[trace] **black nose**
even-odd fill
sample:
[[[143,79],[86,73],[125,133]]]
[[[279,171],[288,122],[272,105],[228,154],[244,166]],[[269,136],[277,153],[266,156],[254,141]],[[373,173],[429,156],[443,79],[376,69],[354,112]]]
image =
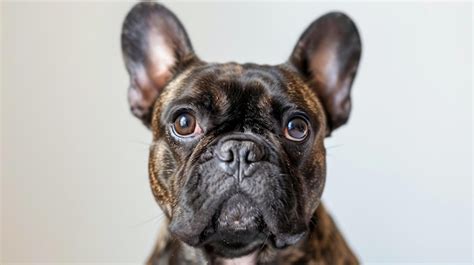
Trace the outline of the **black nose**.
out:
[[[242,181],[244,177],[250,176],[252,173],[252,167],[250,167],[251,164],[257,162],[261,161],[264,156],[264,151],[262,146],[258,144],[253,140],[245,139],[225,139],[219,143],[216,149],[216,155],[219,160],[219,164],[224,171],[231,175],[236,177],[240,181]]]

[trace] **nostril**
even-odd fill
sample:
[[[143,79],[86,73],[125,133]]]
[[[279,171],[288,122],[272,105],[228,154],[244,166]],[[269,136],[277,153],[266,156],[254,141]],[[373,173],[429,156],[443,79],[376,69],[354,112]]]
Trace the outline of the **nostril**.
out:
[[[245,159],[245,162],[250,163],[258,162],[258,161],[262,160],[263,156],[263,153],[261,149],[257,145],[253,143],[250,143],[241,150],[241,157]]]
[[[234,155],[233,151],[232,146],[227,143],[224,143],[223,145],[218,148],[217,155],[218,159],[224,162],[230,162],[234,160]]]
[[[220,161],[225,163],[229,165],[234,165],[236,162],[238,166],[241,162],[243,164],[239,166],[247,165],[253,163],[258,162],[263,159],[264,153],[263,148],[254,142],[248,140],[244,141],[240,140],[233,140],[222,141],[217,147],[215,151],[216,156]]]
[[[247,158],[247,162],[255,162],[257,161],[257,157],[255,153],[255,152],[250,151],[249,153],[248,151]]]
[[[257,150],[252,150],[254,151],[249,151],[246,157],[247,162],[251,163],[260,161],[262,158],[262,153]]]
[[[229,151],[225,152],[218,152],[218,156],[219,160],[223,161],[224,162],[230,162],[234,160],[233,152]]]
[[[247,163],[251,163],[258,162],[261,158],[258,153],[254,150],[245,149],[245,148],[242,150],[240,150],[239,154],[242,161]]]

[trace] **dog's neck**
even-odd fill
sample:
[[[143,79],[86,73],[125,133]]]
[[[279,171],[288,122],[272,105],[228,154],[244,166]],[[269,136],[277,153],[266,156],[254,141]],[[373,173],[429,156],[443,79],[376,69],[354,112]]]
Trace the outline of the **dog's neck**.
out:
[[[357,258],[351,251],[331,217],[327,213],[323,205],[320,205],[314,214],[307,237],[294,246],[281,250],[277,250],[269,247],[265,247],[258,251],[250,254],[246,256],[234,259],[224,259],[208,255],[199,249],[189,247],[170,237],[166,230],[162,230],[161,237],[154,251],[147,264],[190,264],[201,265],[205,264],[228,265],[286,264],[305,264],[309,261],[318,261],[318,264],[358,264]]]

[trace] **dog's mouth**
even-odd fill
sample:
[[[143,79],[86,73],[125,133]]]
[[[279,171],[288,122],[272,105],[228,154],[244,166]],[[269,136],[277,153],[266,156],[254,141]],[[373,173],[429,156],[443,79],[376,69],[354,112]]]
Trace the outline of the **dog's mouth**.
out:
[[[207,252],[209,252],[221,257],[230,258],[238,257],[246,255],[254,251],[266,243],[271,236],[264,221],[261,213],[252,200],[242,194],[239,193],[232,196],[227,200],[222,203],[219,211],[214,215],[210,224],[200,235],[201,246],[205,248]]]
[[[209,254],[213,256],[229,259],[246,256],[267,245],[273,248],[283,248],[287,246],[296,244],[305,234],[308,227],[302,218],[290,214],[291,209],[272,209],[272,204],[256,203],[253,197],[240,191],[229,196],[222,196],[220,200],[216,199],[211,200],[208,207],[204,206],[193,215],[178,215],[171,219],[170,230],[173,235],[190,246],[202,248]],[[177,215],[183,212],[177,211]]]

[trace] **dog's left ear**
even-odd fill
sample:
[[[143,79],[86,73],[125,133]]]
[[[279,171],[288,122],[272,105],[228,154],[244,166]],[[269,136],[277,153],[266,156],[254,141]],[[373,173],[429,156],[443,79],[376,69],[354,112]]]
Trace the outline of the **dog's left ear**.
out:
[[[361,54],[361,42],[357,28],[351,19],[342,13],[334,12],[325,15],[313,22],[301,36],[290,57],[289,63],[296,67],[305,80],[308,85],[315,93],[321,101],[326,113],[328,126],[327,136],[335,129],[346,123],[349,117],[351,106],[350,90],[357,70]]]

